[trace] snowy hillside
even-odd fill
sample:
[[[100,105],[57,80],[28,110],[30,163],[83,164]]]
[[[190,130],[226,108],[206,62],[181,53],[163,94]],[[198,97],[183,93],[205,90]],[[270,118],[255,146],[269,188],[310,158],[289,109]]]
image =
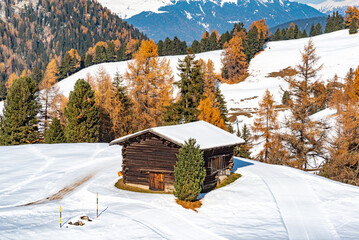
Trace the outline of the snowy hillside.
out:
[[[121,169],[121,147],[117,146],[110,147],[106,144],[70,144],[48,145],[43,144],[11,147],[0,147],[0,232],[1,239],[187,239],[340,239],[359,239],[359,208],[356,204],[359,200],[359,188],[339,183],[284,166],[269,165],[253,161],[235,159],[234,171],[243,175],[239,180],[228,186],[203,195],[203,204],[198,213],[184,209],[175,203],[173,195],[136,193],[120,190],[114,187],[117,178],[117,171]],[[85,226],[71,226],[66,223],[77,219],[82,215],[87,215],[94,220],[90,222],[85,221]],[[99,209],[100,217],[96,219],[96,192],[99,192]],[[63,228],[59,228],[59,209],[61,205],[62,209]],[[42,204],[29,204],[38,201]]]
[[[323,2],[316,4],[308,4],[311,6],[315,8],[321,12],[326,14],[330,14],[334,11],[338,11],[339,13],[344,14],[348,6],[355,6],[359,7],[359,1],[357,0],[327,0]]]

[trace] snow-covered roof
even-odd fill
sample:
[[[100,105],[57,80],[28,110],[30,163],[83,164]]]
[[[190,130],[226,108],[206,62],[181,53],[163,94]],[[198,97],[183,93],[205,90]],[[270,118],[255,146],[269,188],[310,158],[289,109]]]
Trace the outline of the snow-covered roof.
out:
[[[244,142],[244,140],[230,133],[211,124],[204,121],[195,122],[184,124],[169,126],[156,127],[145,130],[132,134],[119,138],[111,142],[109,145],[120,144],[131,138],[141,135],[148,132],[152,133],[163,138],[180,146],[182,145],[191,138],[195,139],[198,145],[199,143],[201,150],[206,149],[237,145]]]

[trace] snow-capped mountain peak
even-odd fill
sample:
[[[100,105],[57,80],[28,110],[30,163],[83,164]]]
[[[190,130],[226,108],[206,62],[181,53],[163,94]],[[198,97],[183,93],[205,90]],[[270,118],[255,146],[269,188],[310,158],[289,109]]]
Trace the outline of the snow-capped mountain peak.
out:
[[[323,2],[318,4],[308,4],[323,13],[332,13],[333,11],[337,11],[343,14],[349,5],[350,6],[359,6],[359,1],[357,0],[327,0]]]

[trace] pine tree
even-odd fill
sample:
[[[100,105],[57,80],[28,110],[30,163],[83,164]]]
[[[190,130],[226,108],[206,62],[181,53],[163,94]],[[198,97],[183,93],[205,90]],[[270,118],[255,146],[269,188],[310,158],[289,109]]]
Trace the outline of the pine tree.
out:
[[[273,41],[277,41],[282,40],[282,38],[281,33],[279,28],[278,27],[275,33],[272,38]]]
[[[302,38],[307,38],[308,36],[308,35],[305,29],[304,29],[302,34]]]
[[[317,23],[316,27],[315,28],[315,35],[321,35],[323,32],[322,27],[320,23]]]
[[[8,92],[4,105],[3,115],[0,122],[0,141],[1,145],[15,145],[39,142],[38,122],[37,115],[41,105],[37,101],[36,84],[30,77],[22,77],[15,80]]]
[[[53,118],[48,130],[46,130],[45,135],[45,143],[49,144],[60,143],[65,143],[66,141],[66,140],[64,132],[64,128],[60,122],[61,121],[57,118]]]
[[[314,24],[312,24],[310,30],[309,36],[312,37],[316,35]]]
[[[122,107],[121,119],[113,124],[113,131],[115,134],[116,138],[124,136],[129,134],[132,133],[134,128],[133,123],[133,118],[132,103],[127,93],[127,89],[124,83],[124,79],[123,76],[121,76],[119,72],[116,72],[114,78],[113,85],[116,91],[116,96],[118,99]]]
[[[99,136],[99,124],[100,126],[99,110],[95,103],[95,96],[90,84],[83,79],[79,79],[74,86],[74,90],[70,92],[69,100],[66,107],[65,111],[65,115],[68,121],[67,125],[65,129],[65,134],[67,141],[71,143],[82,142],[90,142],[88,143],[98,142]]]
[[[281,40],[287,40],[288,39],[286,33],[287,35],[287,32],[285,28],[284,27],[281,31],[281,38],[282,36]]]
[[[177,155],[177,159],[176,165],[174,169],[175,175],[174,189],[174,194],[179,200],[184,201],[196,201],[199,193],[202,191],[202,184],[204,180],[206,175],[206,171],[204,165],[205,164],[203,155],[203,151],[201,151],[199,145],[197,145],[195,139],[190,139],[179,149],[179,153]]]
[[[133,106],[134,125],[140,130],[148,128],[162,125],[162,108],[170,104],[172,100],[173,82],[173,76],[168,60],[158,58],[157,46],[153,40],[143,40],[140,49],[134,55],[134,61],[128,63],[128,70],[125,74],[125,78],[128,84],[128,90]]]
[[[286,35],[288,39],[295,39],[295,34],[294,29],[295,27],[293,23],[291,23],[287,31]]]
[[[158,44],[157,42],[158,50],[158,54],[159,56],[163,56],[163,48],[164,44],[162,40],[159,40]]]
[[[352,22],[349,27],[349,34],[356,34],[358,30],[358,27],[355,21],[352,21]]]
[[[288,91],[290,95],[290,100],[288,104],[291,115],[286,123],[286,127],[290,130],[288,132],[282,135],[282,137],[288,147],[290,152],[289,159],[294,166],[303,169],[308,169],[309,159],[323,156],[323,144],[326,137],[325,122],[314,121],[310,119],[312,109],[312,105],[320,101],[323,96],[315,96],[313,91],[314,83],[319,81],[317,75],[323,65],[318,65],[319,58],[316,54],[316,50],[312,40],[309,40],[302,53],[302,61],[296,68],[298,74],[293,77],[288,77],[284,79],[288,83],[289,87]]]
[[[224,50],[222,54],[222,77],[227,80],[231,83],[237,83],[241,81],[247,74],[248,63],[244,52],[243,41],[239,33],[235,32],[232,39],[224,45]]]
[[[194,40],[191,46],[192,51],[195,53],[200,53],[201,49],[200,48],[200,43],[196,40]]]
[[[72,49],[66,53],[64,58],[58,70],[58,75],[59,79],[63,79],[69,76],[79,70],[81,66],[81,58],[78,53],[75,49]]]
[[[294,39],[296,39],[300,38],[299,31],[300,33],[300,31],[297,25],[295,25],[294,30]]]
[[[249,62],[255,55],[257,53],[262,50],[259,39],[260,33],[255,25],[253,28],[248,31],[247,38],[248,46],[249,52],[248,50],[247,61]]]
[[[35,82],[37,84],[38,84],[42,81],[43,75],[43,73],[41,69],[35,67],[32,72],[31,77]]]
[[[237,136],[242,138],[244,141],[244,143],[239,146],[235,148],[235,155],[239,157],[244,157],[242,158],[250,159],[251,157],[251,153],[250,149],[252,148],[252,144],[250,141],[252,137],[249,129],[245,123],[242,128],[242,131],[239,130],[241,129],[237,129]]]

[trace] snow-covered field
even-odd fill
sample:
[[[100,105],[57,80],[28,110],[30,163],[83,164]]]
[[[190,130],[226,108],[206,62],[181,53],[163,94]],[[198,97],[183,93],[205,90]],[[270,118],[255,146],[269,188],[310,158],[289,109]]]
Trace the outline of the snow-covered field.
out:
[[[48,145],[44,144],[8,147],[0,147],[0,239],[341,239],[359,239],[359,205],[359,188],[339,183],[287,167],[270,165],[243,159],[235,159],[234,171],[243,175],[240,179],[230,185],[203,195],[203,204],[198,213],[191,210],[186,210],[176,204],[173,195],[135,193],[116,189],[113,184],[118,180],[117,173],[121,168],[121,147],[104,144],[68,144]],[[90,222],[85,221],[85,226],[69,226],[67,223],[78,219],[82,215],[87,215],[94,220]],[[63,195],[63,199],[50,201],[56,193],[76,185],[68,195]],[[100,217],[96,219],[96,192],[99,192],[99,207]],[[59,228],[59,209],[61,205],[63,212],[63,227]],[[42,199],[42,204],[23,206]]]

